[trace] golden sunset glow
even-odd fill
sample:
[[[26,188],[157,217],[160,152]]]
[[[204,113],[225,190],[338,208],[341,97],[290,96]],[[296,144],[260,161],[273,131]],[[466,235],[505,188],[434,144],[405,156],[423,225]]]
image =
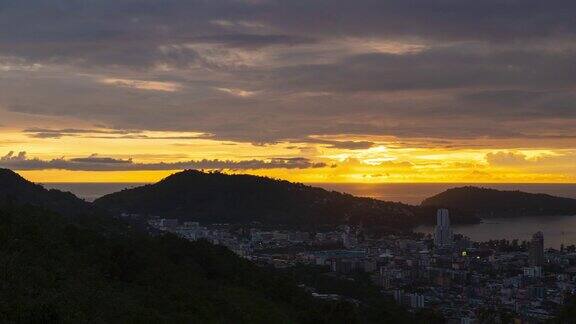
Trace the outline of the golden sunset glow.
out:
[[[523,19],[508,25],[505,18],[493,25],[479,19],[476,11],[463,5],[455,10],[465,18],[453,21],[436,11],[413,14],[386,2],[357,7],[339,2],[315,6],[280,5],[274,1],[234,1],[208,5],[191,18],[179,13],[197,11],[183,0],[133,11],[117,16],[107,14],[127,9],[115,2],[71,4],[75,1],[45,6],[63,14],[57,24],[29,6],[8,6],[4,24],[19,33],[7,34],[0,42],[0,167],[11,168],[39,182],[151,182],[186,168],[264,175],[300,182],[411,183],[425,182],[498,183],[507,182],[576,183],[576,78],[572,68],[575,48],[570,31],[550,20],[549,30],[537,24],[521,30],[508,27],[528,23]],[[88,25],[75,20],[77,10],[84,17],[94,17]],[[18,19],[31,13],[33,22]]]
[[[576,309],[576,1],[499,0],[0,0],[0,265],[0,322],[208,323],[574,323]]]
[[[420,182],[479,183],[568,183],[576,181],[573,164],[574,151],[560,147],[551,149],[538,148],[506,148],[510,143],[502,142],[503,148],[467,148],[465,143],[459,143],[463,147],[453,148],[418,147],[418,140],[412,145],[389,138],[341,136],[322,139],[333,141],[372,141],[379,144],[363,149],[347,149],[335,148],[328,144],[281,142],[275,144],[255,145],[248,143],[214,140],[199,133],[167,132],[139,132],[135,134],[104,134],[92,133],[54,138],[38,138],[16,131],[4,133],[3,138],[6,142],[18,144],[10,145],[14,153],[25,152],[27,161],[37,159],[43,161],[58,159],[66,160],[94,156],[105,157],[97,152],[107,152],[106,157],[141,164],[140,170],[77,170],[55,169],[21,170],[21,174],[32,181],[45,182],[155,182],[180,169],[147,170],[147,164],[207,160],[245,161],[254,159],[265,160],[276,158],[290,158],[303,157],[324,164],[320,167],[298,168],[235,169],[231,168],[205,168],[209,170],[221,170],[232,173],[244,173],[267,176],[301,182],[374,183],[411,183]],[[499,143],[487,141],[486,145],[495,146]]]

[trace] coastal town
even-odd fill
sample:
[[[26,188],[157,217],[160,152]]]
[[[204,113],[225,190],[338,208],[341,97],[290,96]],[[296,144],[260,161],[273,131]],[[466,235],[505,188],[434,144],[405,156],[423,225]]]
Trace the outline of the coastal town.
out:
[[[565,302],[565,298],[576,291],[576,247],[570,246],[558,249],[544,248],[544,237],[542,232],[534,233],[530,242],[507,241],[473,242],[467,238],[453,233],[448,210],[440,209],[437,215],[437,223],[433,236],[416,233],[375,236],[365,234],[361,226],[342,226],[330,231],[309,232],[296,230],[265,230],[220,224],[202,225],[197,222],[180,222],[176,219],[152,218],[147,222],[154,230],[173,233],[188,240],[206,240],[214,244],[225,246],[237,254],[258,264],[284,268],[300,265],[325,268],[326,275],[352,279],[358,274],[369,275],[372,282],[380,288],[382,292],[413,311],[427,308],[436,310],[451,323],[470,324],[497,318],[504,318],[525,323],[539,323],[552,318]],[[317,298],[334,299],[346,299],[347,297],[328,293],[312,292]]]

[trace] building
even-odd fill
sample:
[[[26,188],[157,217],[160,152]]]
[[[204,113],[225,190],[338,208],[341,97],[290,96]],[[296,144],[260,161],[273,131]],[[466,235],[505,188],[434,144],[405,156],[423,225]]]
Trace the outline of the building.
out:
[[[344,247],[348,249],[350,249],[355,248],[358,244],[358,240],[357,231],[356,231],[349,226],[345,224],[344,229],[342,235],[342,242]]]
[[[540,266],[540,267],[544,265],[544,242],[543,233],[540,231],[533,235],[530,245],[529,254],[529,261],[531,266]]]
[[[528,287],[528,297],[534,299],[544,299],[546,295],[546,290],[544,287],[540,286],[530,286],[532,287]]]
[[[425,298],[423,295],[414,293],[415,294],[409,294],[410,302],[410,307],[413,308],[424,308],[425,306]]]
[[[423,295],[415,293],[406,293],[402,290],[394,290],[392,293],[394,300],[398,303],[405,306],[413,308],[425,308],[425,298]]]
[[[534,266],[530,267],[527,267],[523,268],[523,272],[524,276],[533,278],[537,278],[542,277],[542,268],[539,266]]]
[[[437,224],[435,230],[434,238],[434,242],[435,246],[440,247],[447,247],[452,245],[453,241],[453,233],[450,225],[449,212],[447,209],[439,209],[437,212]]]
[[[160,219],[159,222],[159,227],[164,230],[171,231],[175,230],[178,227],[179,223],[178,219]]]

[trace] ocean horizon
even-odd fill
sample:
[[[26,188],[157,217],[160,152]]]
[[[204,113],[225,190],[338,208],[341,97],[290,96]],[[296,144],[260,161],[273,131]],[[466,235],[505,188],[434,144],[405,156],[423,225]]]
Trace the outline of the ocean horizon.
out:
[[[310,185],[320,187],[330,190],[349,193],[358,196],[417,205],[424,199],[450,188],[466,186],[474,186],[490,188],[501,190],[518,190],[533,193],[543,193],[561,197],[576,198],[576,184],[476,184],[454,183],[424,183],[366,184],[350,183],[346,184],[338,183],[306,183]],[[476,224],[454,225],[454,232],[469,237],[475,241],[486,241],[492,239],[510,239],[529,240],[532,234],[537,231],[544,231],[546,247],[558,248],[562,245],[576,244],[576,231],[571,230],[576,224],[576,216],[565,216],[506,218],[501,218]],[[44,183],[45,188],[52,188],[71,192],[84,199],[90,201],[107,194],[129,188],[145,185],[147,183]],[[415,228],[415,231],[429,234],[433,233],[434,226],[423,225]]]
[[[498,183],[384,183],[373,184],[352,183],[305,183],[308,185],[319,187],[326,189],[347,193],[361,197],[368,197],[381,200],[399,202],[415,205],[420,204],[422,200],[451,188],[467,186],[473,186],[482,187],[500,190],[517,190],[532,193],[542,193],[560,197],[572,198],[576,199],[576,184],[556,184]],[[72,192],[79,197],[88,201],[92,201],[102,196],[125,189],[134,188],[148,183],[42,183],[46,188]]]

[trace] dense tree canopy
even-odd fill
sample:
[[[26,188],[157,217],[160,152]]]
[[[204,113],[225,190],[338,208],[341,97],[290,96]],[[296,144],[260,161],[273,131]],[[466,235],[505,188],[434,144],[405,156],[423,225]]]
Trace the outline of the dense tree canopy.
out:
[[[503,191],[491,189],[474,187],[462,187],[447,190],[423,201],[422,205],[432,207],[444,207],[456,210],[475,213],[484,217],[495,216],[530,216],[571,215],[576,214],[576,199],[557,197],[545,194],[535,194],[517,191]]]
[[[342,323],[418,321],[426,317],[410,314],[379,294],[375,288],[366,283],[359,286],[337,279],[323,279],[322,275],[314,271],[307,272],[280,273],[273,269],[258,267],[227,250],[203,241],[191,242],[169,235],[153,237],[137,233],[106,217],[69,218],[32,206],[1,205],[0,211],[0,322],[80,323],[85,322],[161,323],[221,322],[250,323]],[[302,288],[298,287],[298,283],[317,284],[324,292],[349,293],[361,300],[361,304],[322,301],[314,298]]]
[[[296,285],[297,279],[282,275],[271,269],[258,267],[238,257],[224,247],[218,247],[205,242],[189,242],[170,235],[153,237],[138,234],[117,224],[107,224],[107,219],[72,220],[45,210],[32,207],[1,206],[0,214],[0,322],[66,322],[71,323],[94,322],[150,323],[231,322],[244,323],[339,322],[363,322],[359,307],[345,302],[325,302],[317,300]]]
[[[398,228],[405,228],[418,223],[413,207],[399,203],[386,202],[367,198],[361,198],[295,183],[247,175],[232,175],[188,170],[170,176],[156,184],[126,190],[105,196],[95,201],[96,205],[113,211],[160,215],[207,222],[228,222],[233,223],[260,222],[266,224],[310,225],[329,224],[359,223],[388,226]]]
[[[79,213],[90,213],[94,212],[94,206],[80,199],[73,194],[68,192],[64,192],[54,189],[48,190],[40,185],[28,181],[16,173],[8,169],[4,169],[0,168],[0,202],[27,203],[37,206],[42,206],[61,213],[68,215]]]

